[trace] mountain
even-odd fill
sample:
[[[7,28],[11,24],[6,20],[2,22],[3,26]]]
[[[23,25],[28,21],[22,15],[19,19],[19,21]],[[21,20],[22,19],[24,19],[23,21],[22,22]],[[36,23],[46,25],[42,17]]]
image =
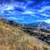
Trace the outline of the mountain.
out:
[[[23,23],[16,23],[15,21],[9,20],[2,18],[0,18],[0,20],[1,20],[11,25],[20,26],[24,28],[38,28],[42,29],[40,28],[48,30],[46,29],[49,29],[50,31],[50,24],[48,24],[45,22],[36,22],[28,24],[23,24],[25,23],[21,24]]]
[[[0,50],[39,50],[37,49],[43,50],[47,50],[45,49],[50,50],[50,46],[48,45],[46,45],[48,44],[44,42],[33,36],[33,37],[28,34],[20,29],[22,28],[20,27],[12,26],[12,25],[5,23],[7,22],[1,21],[0,22]]]
[[[45,29],[50,29],[50,24],[48,24],[44,22],[38,22],[34,23],[28,24],[23,24],[24,26],[22,27],[29,28],[37,28],[35,27]]]

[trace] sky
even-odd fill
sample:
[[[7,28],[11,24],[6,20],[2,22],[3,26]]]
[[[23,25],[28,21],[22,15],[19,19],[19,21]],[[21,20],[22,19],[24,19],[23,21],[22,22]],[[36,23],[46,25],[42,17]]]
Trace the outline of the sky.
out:
[[[49,24],[50,24],[50,1],[48,0],[0,0],[0,16],[4,16],[4,18],[8,20],[12,20],[16,22],[17,23],[21,23],[24,24],[22,23],[27,24],[38,22],[45,22]]]

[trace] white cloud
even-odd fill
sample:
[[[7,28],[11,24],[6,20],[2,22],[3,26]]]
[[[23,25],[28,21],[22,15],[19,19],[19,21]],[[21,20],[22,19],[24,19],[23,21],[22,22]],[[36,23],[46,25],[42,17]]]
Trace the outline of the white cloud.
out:
[[[50,19],[45,20],[43,21],[47,23],[50,24]]]

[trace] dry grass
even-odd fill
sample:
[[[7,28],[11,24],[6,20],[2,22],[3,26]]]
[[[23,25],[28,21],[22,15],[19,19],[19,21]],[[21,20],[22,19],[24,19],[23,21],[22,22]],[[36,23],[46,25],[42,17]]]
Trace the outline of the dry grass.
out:
[[[7,24],[1,21],[0,22],[0,50],[50,50],[50,46],[49,46],[45,43],[34,37],[29,35],[21,30],[20,27],[15,27],[14,25],[14,27]]]

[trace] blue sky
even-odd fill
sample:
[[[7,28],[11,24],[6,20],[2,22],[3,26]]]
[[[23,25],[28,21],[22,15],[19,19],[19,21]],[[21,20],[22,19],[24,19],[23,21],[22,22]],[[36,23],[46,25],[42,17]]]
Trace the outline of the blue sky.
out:
[[[33,2],[31,1],[27,1],[27,3],[21,2],[17,2],[19,1],[8,4],[7,3],[2,5],[0,3],[0,16],[4,16],[5,18],[5,19],[9,20],[13,20],[18,23],[23,23],[27,24],[37,22],[43,22],[43,21],[49,24],[50,24],[50,3],[48,2],[44,2],[46,1],[41,2],[36,5],[34,5],[34,0]]]

